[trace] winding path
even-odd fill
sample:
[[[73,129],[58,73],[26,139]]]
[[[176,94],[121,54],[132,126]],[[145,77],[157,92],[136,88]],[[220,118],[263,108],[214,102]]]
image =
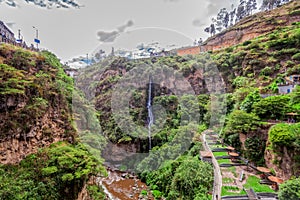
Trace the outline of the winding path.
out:
[[[213,200],[221,200],[221,196],[222,178],[221,171],[218,163],[214,155],[212,154],[212,161],[214,169],[214,178],[213,195]],[[206,140],[206,134],[209,130],[202,132],[202,136],[203,146],[206,152],[207,151],[212,152]]]

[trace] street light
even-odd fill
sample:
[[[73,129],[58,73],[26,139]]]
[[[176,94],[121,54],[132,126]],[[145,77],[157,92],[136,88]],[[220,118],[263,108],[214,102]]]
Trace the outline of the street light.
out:
[[[36,35],[34,39],[34,42],[36,43],[36,47],[38,50],[38,44],[40,44],[40,40],[38,38],[38,30],[35,26],[31,26],[34,27],[32,28],[36,30]]]

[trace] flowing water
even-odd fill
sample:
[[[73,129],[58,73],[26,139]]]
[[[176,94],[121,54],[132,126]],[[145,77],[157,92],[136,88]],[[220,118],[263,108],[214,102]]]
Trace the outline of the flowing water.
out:
[[[148,112],[148,132],[149,146],[149,150],[151,150],[151,127],[153,124],[153,120],[152,103],[152,81],[151,77],[149,77],[149,81],[148,96],[147,106]]]
[[[102,186],[106,195],[108,200],[152,200],[154,199],[146,184],[142,182],[134,175],[127,172],[123,172],[119,170],[112,167],[107,167],[108,174],[107,178],[99,177],[97,182]],[[153,125],[154,119],[152,108],[152,80],[149,76],[148,97],[147,103],[148,117],[148,129],[149,151],[152,149],[151,143],[151,126]],[[144,190],[147,191],[147,195],[143,195],[140,193]],[[109,163],[108,166],[112,166]]]
[[[147,187],[145,183],[141,182],[137,177],[129,173],[110,168],[107,168],[108,174],[107,178],[103,178],[99,177],[97,182],[102,186],[107,197],[106,199],[109,200],[152,200],[154,199]],[[148,195],[140,195],[143,190],[147,191]]]

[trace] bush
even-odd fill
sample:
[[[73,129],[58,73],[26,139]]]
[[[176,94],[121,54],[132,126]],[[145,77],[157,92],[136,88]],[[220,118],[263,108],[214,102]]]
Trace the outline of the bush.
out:
[[[244,43],[241,45],[246,46],[250,44],[251,44],[252,41],[250,40],[243,42]]]
[[[104,168],[102,167],[100,162],[95,159],[81,144],[75,145],[70,145],[66,143],[60,142],[51,145],[49,148],[42,149],[36,154],[32,154],[23,159],[20,164],[13,166],[0,166],[0,199],[11,199],[15,200],[32,199],[40,200],[45,199],[49,199],[53,200],[60,199],[75,199],[77,196],[83,185],[91,175],[105,174]]]
[[[253,110],[256,115],[263,119],[281,119],[286,116],[285,115],[285,114],[290,111],[289,100],[290,102],[290,97],[286,95],[281,95],[279,96],[272,96],[265,98],[260,101],[253,104]]]
[[[300,199],[300,178],[295,178],[297,179],[292,179],[280,185],[279,192],[278,194],[279,200],[293,200]]]
[[[151,186],[153,195],[157,198],[163,196],[170,200],[177,199],[194,199],[198,196],[204,197],[201,199],[207,199],[208,197],[207,192],[212,190],[213,178],[213,170],[210,164],[199,161],[198,156],[193,157],[191,156],[182,156],[172,161],[165,161],[162,167],[157,170],[152,171],[147,173],[142,173],[142,177],[146,177],[146,183]]]
[[[258,90],[256,90],[252,92],[247,95],[247,96],[241,104],[240,108],[245,111],[249,113],[252,111],[252,107],[254,103],[259,102],[261,99],[261,97]]]
[[[300,10],[295,10],[289,13],[290,16],[295,16],[300,15]]]
[[[248,132],[256,130],[259,124],[259,119],[255,114],[251,113],[246,113],[245,111],[239,110],[234,110],[228,117],[227,124],[225,128],[225,133],[226,135],[230,135],[236,133],[242,133],[247,134]]]
[[[245,142],[245,154],[246,158],[254,162],[258,165],[263,165],[264,163],[264,153],[265,149],[266,141],[263,140],[257,137],[253,137],[251,138],[247,138]]]
[[[296,135],[300,133],[296,133],[296,130],[298,129],[294,128],[300,125],[300,124],[288,125],[290,124],[281,123],[273,126],[269,131],[269,139],[272,144],[272,145],[279,146],[292,146],[293,141],[297,140],[296,139]]]
[[[295,60],[300,61],[300,53],[297,53],[291,57],[293,58],[291,59]]]

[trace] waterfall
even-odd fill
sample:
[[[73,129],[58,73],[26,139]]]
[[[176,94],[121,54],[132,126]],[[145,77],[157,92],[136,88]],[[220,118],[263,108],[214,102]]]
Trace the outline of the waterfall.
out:
[[[148,132],[149,146],[149,150],[151,150],[151,125],[153,124],[153,120],[152,105],[151,106],[152,102],[152,93],[151,95],[152,89],[152,81],[151,77],[149,77],[149,81],[148,96],[147,106],[148,112]]]

